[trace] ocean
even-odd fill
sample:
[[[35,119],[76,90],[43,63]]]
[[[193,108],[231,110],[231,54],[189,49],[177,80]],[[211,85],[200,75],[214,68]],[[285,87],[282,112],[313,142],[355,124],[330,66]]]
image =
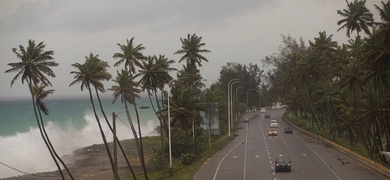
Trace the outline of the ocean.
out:
[[[24,174],[12,169],[13,168],[29,173],[33,173],[56,170],[56,167],[43,141],[38,129],[32,105],[31,99],[0,100],[0,178],[15,176]],[[90,101],[87,97],[68,97],[62,98],[49,99],[44,101],[49,110],[49,116],[43,115],[46,130],[57,152],[61,156],[70,154],[76,149],[95,144],[99,144],[103,143]],[[119,100],[112,105],[112,97],[104,97],[102,101],[107,118],[112,122],[112,112],[118,113],[117,122],[117,135],[119,139],[128,139],[133,138],[126,116],[124,106]],[[158,120],[151,107],[148,98],[144,97],[137,100],[137,106],[149,106],[149,109],[139,109],[141,128],[143,136],[150,136],[157,135],[154,130],[159,124]],[[112,135],[109,130],[100,111],[97,100],[95,105],[105,133],[109,141],[112,141]],[[129,105],[130,113],[134,123],[136,125],[136,117],[133,106]]]

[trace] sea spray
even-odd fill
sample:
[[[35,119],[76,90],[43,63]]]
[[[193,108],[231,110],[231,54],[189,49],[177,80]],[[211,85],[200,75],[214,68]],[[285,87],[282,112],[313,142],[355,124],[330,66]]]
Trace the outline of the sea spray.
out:
[[[0,151],[0,162],[28,173],[32,173],[57,170],[56,169],[55,165],[42,139],[38,127],[30,127],[28,132],[17,132],[16,134],[8,136],[0,136],[0,142],[1,146]],[[79,148],[95,144],[103,144],[94,114],[88,110],[83,117],[84,124],[81,128],[73,119],[69,119],[65,122],[59,123],[55,121],[49,121],[45,126],[51,141],[60,156],[70,154],[75,150]],[[119,139],[129,139],[133,137],[126,118],[119,116],[117,124],[117,135]],[[158,125],[158,121],[154,119],[141,121],[141,129],[143,135],[156,135],[154,130]],[[20,175],[23,174],[5,166],[0,165],[0,178]],[[112,133],[110,133],[107,125],[103,121],[103,117],[99,117],[102,122],[104,131],[107,136],[108,141],[112,141]],[[110,123],[113,119],[109,119]]]

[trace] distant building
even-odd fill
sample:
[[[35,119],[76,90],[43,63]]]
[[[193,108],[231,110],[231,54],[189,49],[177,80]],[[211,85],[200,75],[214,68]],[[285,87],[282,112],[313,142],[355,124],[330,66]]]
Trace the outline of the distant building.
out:
[[[219,135],[220,133],[219,123],[218,104],[216,103],[206,103],[203,105],[206,110],[207,111],[201,111],[200,114],[203,119],[201,126],[203,128],[207,131],[210,129],[210,134],[213,135]]]

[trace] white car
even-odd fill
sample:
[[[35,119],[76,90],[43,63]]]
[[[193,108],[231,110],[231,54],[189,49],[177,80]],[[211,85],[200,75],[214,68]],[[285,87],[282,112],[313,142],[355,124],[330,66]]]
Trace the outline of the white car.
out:
[[[275,129],[269,129],[269,134],[268,132],[269,136],[277,136],[277,130]]]
[[[260,113],[265,113],[266,111],[266,109],[265,108],[261,108],[260,111]]]

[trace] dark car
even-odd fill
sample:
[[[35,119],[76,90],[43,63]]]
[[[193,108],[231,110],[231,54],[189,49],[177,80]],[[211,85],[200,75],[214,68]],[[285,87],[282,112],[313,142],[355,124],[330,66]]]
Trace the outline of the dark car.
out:
[[[267,113],[264,115],[265,119],[270,119],[270,114]]]
[[[293,129],[289,127],[287,127],[284,129],[284,133],[287,134],[292,134],[293,133]]]
[[[276,159],[275,164],[275,172],[279,172],[284,171],[291,172],[291,161],[287,158],[283,156],[280,156]]]
[[[249,118],[244,118],[243,121],[245,123],[249,123]]]

